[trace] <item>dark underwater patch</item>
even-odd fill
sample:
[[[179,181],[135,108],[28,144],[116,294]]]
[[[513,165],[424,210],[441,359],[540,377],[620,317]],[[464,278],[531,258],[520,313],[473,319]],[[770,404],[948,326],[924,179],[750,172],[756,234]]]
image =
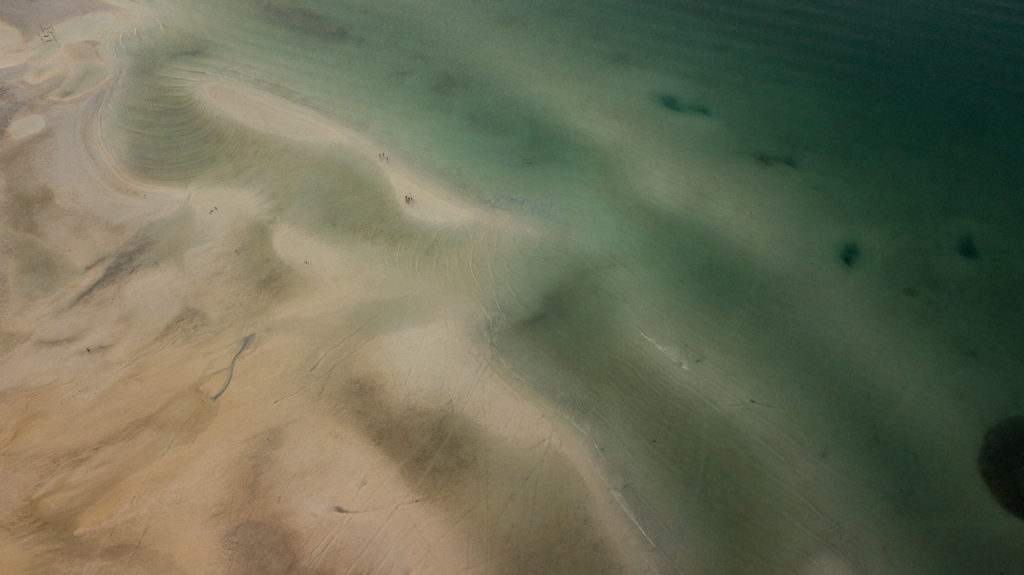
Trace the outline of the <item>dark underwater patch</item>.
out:
[[[839,255],[841,262],[847,267],[853,267],[860,258],[860,247],[854,242],[846,242],[841,249]]]
[[[787,156],[783,156],[765,153],[754,153],[750,156],[764,167],[769,167],[780,164],[796,169],[797,167],[797,162],[793,157]]]
[[[963,235],[958,239],[957,246],[957,250],[960,256],[970,260],[975,260],[979,259],[980,255],[972,234],[968,233]]]
[[[677,97],[670,94],[659,94],[656,98],[659,104],[664,108],[677,113],[686,114],[692,114],[710,116],[711,112],[706,106],[698,104],[681,102]]]
[[[1014,416],[999,422],[988,429],[984,437],[977,463],[978,469],[987,487],[996,500],[1005,510],[1019,518],[1024,520],[1024,416]]]
[[[274,22],[313,38],[336,42],[347,40],[348,32],[346,27],[327,16],[306,8],[291,0],[271,0],[262,6],[266,13]]]

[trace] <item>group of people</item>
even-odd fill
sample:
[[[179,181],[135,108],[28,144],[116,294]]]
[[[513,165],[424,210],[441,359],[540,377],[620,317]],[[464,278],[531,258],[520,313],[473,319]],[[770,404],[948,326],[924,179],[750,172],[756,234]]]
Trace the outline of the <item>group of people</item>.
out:
[[[383,151],[378,154],[378,159],[383,160],[389,163],[389,157]],[[404,201],[406,204],[410,204],[414,201],[412,195],[404,195]]]

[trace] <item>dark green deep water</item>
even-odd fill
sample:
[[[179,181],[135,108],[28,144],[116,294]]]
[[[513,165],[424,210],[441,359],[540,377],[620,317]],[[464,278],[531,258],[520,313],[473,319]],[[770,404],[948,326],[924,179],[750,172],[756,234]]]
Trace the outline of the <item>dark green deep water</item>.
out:
[[[1024,571],[1024,522],[1001,507],[982,479],[977,460],[986,429],[1024,411],[1024,6],[1010,1],[936,2],[542,0],[402,2],[218,0],[165,4],[164,26],[149,28],[120,47],[130,66],[106,110],[105,129],[118,160],[140,177],[159,182],[259,183],[293,220],[323,237],[367,243],[385,260],[425,282],[444,283],[481,303],[475,331],[504,368],[553,404],[593,439],[607,464],[610,483],[668,564],[685,573],[1019,573]],[[548,241],[445,232],[445,249],[420,248],[421,229],[386,220],[381,185],[338,154],[297,148],[283,153],[201,108],[190,89],[207,70],[225,74],[309,106],[362,132],[472,204],[503,211],[549,233]],[[472,245],[494,241],[497,255],[482,261]],[[1023,497],[1019,462],[1016,480],[1007,497]],[[438,261],[454,275],[431,277]]]

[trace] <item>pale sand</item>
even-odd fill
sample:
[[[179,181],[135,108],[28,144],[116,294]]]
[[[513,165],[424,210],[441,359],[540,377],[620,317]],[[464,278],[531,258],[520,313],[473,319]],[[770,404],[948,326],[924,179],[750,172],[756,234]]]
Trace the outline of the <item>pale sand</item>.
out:
[[[476,303],[390,268],[364,246],[329,243],[275,217],[256,191],[204,185],[158,187],[123,175],[96,146],[97,111],[118,65],[102,45],[89,42],[116,38],[115,19],[86,16],[53,23],[74,39],[65,48],[42,51],[29,40],[18,53],[3,31],[5,72],[24,60],[19,103],[34,112],[9,125],[2,142],[4,219],[0,223],[3,288],[0,292],[0,553],[6,573],[267,573],[651,572],[658,556],[607,484],[587,437],[515,385],[469,326],[479,319]],[[380,148],[298,106],[215,79],[204,93],[228,117],[261,132],[341,144],[373,162]],[[382,165],[404,214],[436,226],[496,226],[508,233],[530,234],[529,228],[452,200],[442,189],[392,158]],[[394,304],[409,312],[389,320]]]
[[[44,118],[36,113],[21,117],[12,122],[8,128],[8,135],[14,140],[20,140],[38,133],[44,128],[46,124]]]
[[[472,208],[462,205],[452,194],[446,193],[442,186],[415,172],[400,159],[382,151],[380,146],[352,129],[347,129],[312,111],[278,96],[251,88],[243,84],[222,79],[205,83],[200,87],[200,94],[223,114],[260,131],[298,140],[327,144],[341,144],[353,151],[366,162],[375,161],[386,174],[396,201],[408,205],[404,213],[412,217],[434,223],[447,224],[476,222],[496,225],[500,217],[479,207]],[[406,203],[406,196],[412,200]]]

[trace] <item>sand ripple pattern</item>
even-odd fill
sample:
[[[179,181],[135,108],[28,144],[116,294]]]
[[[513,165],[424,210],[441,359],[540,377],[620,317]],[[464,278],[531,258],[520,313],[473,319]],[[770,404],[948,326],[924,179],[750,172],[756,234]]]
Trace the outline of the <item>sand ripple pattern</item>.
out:
[[[1014,427],[994,427],[980,461],[975,453],[985,428],[1021,409],[1021,237],[1019,105],[1022,11],[1002,1],[973,12],[948,3],[922,14],[911,4],[800,0],[496,1],[154,0],[105,23],[102,43],[41,47],[30,57],[109,58],[112,77],[90,97],[43,83],[0,92],[0,124],[17,128],[3,140],[0,288],[0,325],[0,416],[0,484],[15,494],[0,515],[35,572],[116,571],[119,563],[159,573],[216,572],[727,573],[993,572],[1022,562],[1010,520],[985,491],[977,467],[1001,503],[1015,513]],[[40,14],[58,15],[59,3],[39,0]],[[52,96],[27,108],[29,88]],[[60,25],[62,39],[93,25]]]

